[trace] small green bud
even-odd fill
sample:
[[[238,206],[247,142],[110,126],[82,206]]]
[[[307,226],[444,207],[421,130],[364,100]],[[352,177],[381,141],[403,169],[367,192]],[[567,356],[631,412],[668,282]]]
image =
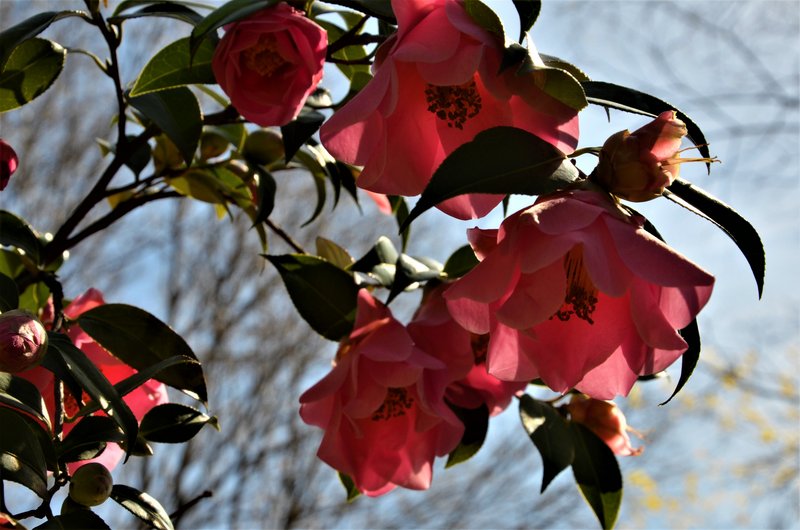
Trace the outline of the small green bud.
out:
[[[247,159],[263,165],[268,165],[282,158],[285,153],[282,137],[276,132],[266,129],[261,129],[251,132],[246,138],[243,151],[243,155]]]
[[[70,481],[69,492],[69,497],[77,503],[86,506],[96,506],[102,504],[110,496],[113,485],[113,479],[108,469],[100,463],[90,462],[77,469],[73,474]]]

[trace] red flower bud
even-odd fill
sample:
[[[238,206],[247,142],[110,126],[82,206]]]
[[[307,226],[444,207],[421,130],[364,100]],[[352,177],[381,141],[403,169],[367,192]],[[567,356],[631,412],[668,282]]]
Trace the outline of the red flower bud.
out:
[[[24,310],[11,310],[0,315],[0,371],[15,373],[23,371],[38,364],[46,352],[47,348],[47,336],[45,328],[32,314]]]
[[[571,421],[583,424],[606,443],[615,454],[626,456],[635,456],[641,453],[643,448],[633,448],[627,431],[637,432],[628,426],[624,414],[613,402],[594,399],[581,395],[575,395],[566,407],[569,412]]]
[[[0,192],[7,186],[11,176],[16,170],[18,166],[18,158],[16,153],[8,143],[1,139],[0,140]]]

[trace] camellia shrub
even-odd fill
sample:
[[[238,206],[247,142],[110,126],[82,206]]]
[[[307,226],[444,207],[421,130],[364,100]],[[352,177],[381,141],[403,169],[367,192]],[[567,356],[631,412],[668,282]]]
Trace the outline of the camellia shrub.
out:
[[[589,78],[576,64],[538,52],[527,33],[539,13],[539,1],[514,2],[522,29],[518,42],[510,42],[489,2],[478,0],[232,0],[212,9],[195,2],[155,0],[87,1],[83,10],[44,11],[0,31],[0,113],[10,112],[54,90],[68,55],[85,52],[40,36],[52,24],[87,24],[97,31],[107,51],[94,62],[114,89],[116,134],[102,142],[106,163],[90,190],[49,238],[12,211],[0,210],[0,476],[32,491],[42,501],[36,509],[15,511],[0,494],[0,522],[5,526],[43,524],[42,528],[106,528],[92,508],[111,499],[154,528],[171,529],[174,522],[156,498],[114,480],[110,472],[120,463],[154,454],[153,443],[184,443],[217,418],[209,414],[205,372],[189,345],[170,326],[140,308],[106,301],[98,290],[66,294],[57,274],[67,251],[141,207],[161,200],[200,201],[248,216],[260,237],[260,252],[282,279],[299,318],[337,346],[330,370],[298,397],[301,420],[322,434],[317,456],[340,475],[345,497],[387,495],[397,487],[424,490],[431,485],[437,457],[454,467],[480,451],[491,419],[513,405],[544,464],[542,491],[567,467],[603,529],[613,527],[620,507],[623,481],[616,458],[643,453],[630,437],[622,398],[669,368],[679,373],[673,396],[687,383],[701,353],[697,316],[712,295],[714,276],[666,244],[654,226],[629,203],[669,199],[720,227],[745,255],[761,293],[766,262],[758,233],[736,211],[679,176],[680,163],[715,163],[699,123],[661,98],[679,99]],[[305,170],[317,181],[318,200],[306,223],[313,227],[325,204],[327,187],[358,201],[360,189],[398,223],[400,249],[385,235],[364,256],[351,256],[347,242],[319,238],[316,252],[307,251],[271,220],[279,185],[274,173]],[[471,229],[445,262],[406,254],[415,220],[433,207],[458,219],[478,219],[502,206],[505,219],[497,228]],[[138,19],[178,18],[186,32],[152,56],[130,85],[124,85],[118,54],[123,38],[136,40]],[[602,146],[580,146],[579,122],[589,104],[641,115],[641,129],[613,134]],[[0,139],[0,190],[11,187],[24,171],[26,153]],[[392,301],[416,293],[420,305],[406,322],[392,312]],[[336,70],[348,89],[339,101],[325,87],[324,72]],[[506,212],[509,195],[529,196],[528,205],[515,213]],[[269,253],[270,237],[281,238],[295,253]],[[169,401],[168,387],[196,401],[195,407]],[[597,162],[594,171],[583,172],[574,161],[581,156]],[[535,399],[534,387],[551,389],[556,399]],[[61,489],[69,493],[60,510],[50,504]]]

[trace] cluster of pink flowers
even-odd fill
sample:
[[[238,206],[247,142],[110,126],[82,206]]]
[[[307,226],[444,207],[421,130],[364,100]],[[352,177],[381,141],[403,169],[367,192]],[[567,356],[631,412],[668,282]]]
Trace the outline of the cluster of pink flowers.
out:
[[[592,178],[571,189],[540,197],[535,203],[508,217],[497,230],[470,229],[469,241],[480,263],[462,278],[429,290],[411,322],[405,327],[365,289],[359,291],[355,326],[339,347],[332,370],[301,397],[302,420],[325,430],[318,456],[353,480],[359,491],[376,496],[399,486],[421,490],[430,484],[433,460],[456,448],[465,428],[450,406],[473,408],[485,405],[496,415],[534,378],[561,394],[576,389],[587,395],[566,406],[572,420],[589,426],[619,454],[636,454],[627,436],[624,416],[608,399],[629,393],[638,376],[662,371],[688,348],[678,331],[689,324],[708,301],[715,281],[712,276],[647,232],[642,218],[619,206],[617,197],[638,201],[657,197],[678,175],[680,141],[687,127],[670,110],[633,134],[624,131],[613,136],[602,149],[600,166]],[[545,93],[536,75],[501,68],[505,42],[472,19],[461,0],[392,0],[399,29],[376,49],[372,80],[321,127],[321,143],[337,159],[363,168],[356,183],[389,210],[384,194],[412,196],[421,193],[444,158],[480,132],[499,125],[525,129],[569,156],[578,144],[578,112]],[[320,77],[325,55],[324,31],[288,5],[281,4],[227,28],[213,64],[218,81],[244,116],[261,125],[279,125],[294,118]],[[437,206],[459,219],[481,218],[501,202],[502,195],[457,196]],[[530,60],[538,66],[544,63],[530,43]]]
[[[135,374],[136,370],[110,354],[97,343],[77,325],[71,325],[67,331],[69,338],[98,368],[111,383],[115,384]],[[168,401],[166,386],[154,380],[149,380],[122,398],[139,421],[152,408]],[[28,380],[38,388],[44,399],[52,420],[55,413],[54,400],[54,374],[42,367],[33,367],[15,374]],[[91,289],[74,299],[64,310],[64,316],[70,319],[76,319],[83,313],[105,303],[102,294],[97,289]],[[68,464],[70,473],[90,462],[100,463],[110,470],[114,469],[125,455],[123,449],[114,443],[108,443],[104,451],[95,458]],[[65,397],[65,413],[69,419],[79,411],[77,400],[67,391]],[[45,306],[42,322],[48,327],[52,325],[53,317],[53,308],[51,303]],[[74,428],[76,422],[67,421],[64,425],[63,432],[65,436]],[[97,411],[95,415],[103,415],[103,411]],[[84,401],[89,397],[83,396]]]

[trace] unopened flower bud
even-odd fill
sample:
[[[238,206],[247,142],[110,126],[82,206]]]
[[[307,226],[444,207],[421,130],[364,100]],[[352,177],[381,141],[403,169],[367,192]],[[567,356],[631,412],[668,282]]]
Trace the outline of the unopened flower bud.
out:
[[[24,310],[13,310],[0,314],[0,371],[12,373],[17,373],[33,367],[40,362],[47,350],[47,334],[43,325],[30,313]]]
[[[8,184],[12,175],[16,170],[18,166],[18,158],[16,153],[8,143],[1,139],[0,140],[0,191],[2,191]]]
[[[82,466],[74,472],[70,480],[69,493],[69,497],[77,503],[86,506],[96,506],[101,504],[107,500],[111,493],[113,485],[113,479],[108,469],[102,464],[95,462],[91,462]]]
[[[651,122],[632,133],[626,130],[614,134],[605,142],[600,153],[600,160],[592,178],[595,182],[614,195],[633,202],[643,202],[660,196],[664,191],[679,175],[679,164],[691,161],[716,161],[716,159],[700,158],[680,158],[681,139],[687,134],[686,124],[676,117],[676,111],[667,111],[662,113]]]
[[[200,156],[202,160],[208,160],[219,156],[226,152],[229,146],[228,140],[218,133],[210,131],[204,131],[200,140]]]
[[[630,438],[626,432],[630,431],[636,433],[635,429],[630,428],[623,413],[613,402],[594,399],[583,395],[574,395],[570,402],[566,407],[570,415],[571,421],[582,424],[604,441],[615,454],[625,456],[638,455],[644,449],[632,447]]]
[[[243,153],[246,159],[251,160],[259,164],[268,165],[282,158],[285,154],[283,140],[280,134],[267,129],[260,129],[252,132],[247,136],[244,146]]]

